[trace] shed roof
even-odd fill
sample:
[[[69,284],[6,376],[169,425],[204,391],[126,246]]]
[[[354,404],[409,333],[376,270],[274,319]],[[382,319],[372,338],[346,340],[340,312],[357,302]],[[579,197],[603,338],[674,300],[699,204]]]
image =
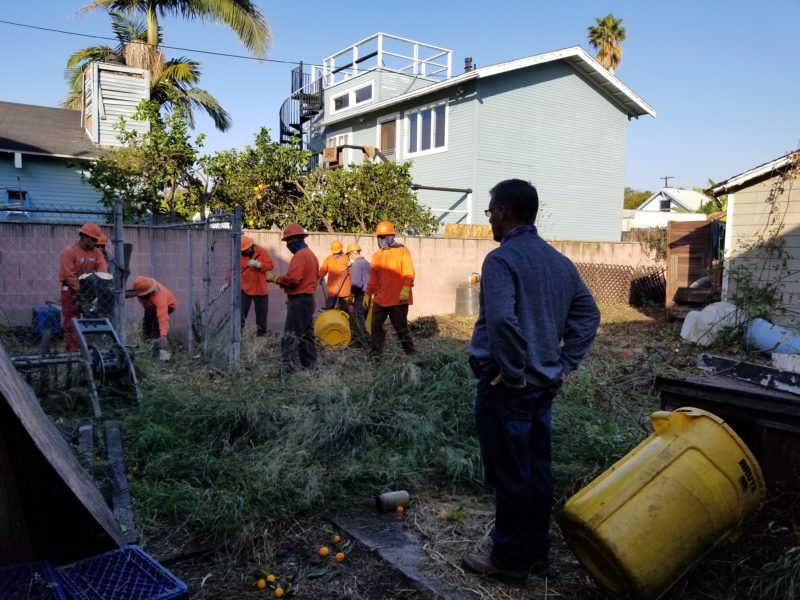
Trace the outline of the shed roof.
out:
[[[82,126],[80,111],[0,101],[0,151],[15,152],[71,158],[89,158],[99,155],[102,151],[90,141]]]
[[[715,197],[730,193],[734,193],[739,190],[756,184],[781,174],[784,170],[800,163],[800,151],[793,151],[783,156],[736,175],[705,190],[706,193]]]
[[[649,115],[655,117],[656,111],[598,62],[579,45],[567,48],[535,55],[479,68],[387,100],[358,109],[326,118],[322,124],[327,125],[346,120],[359,115],[374,111],[460,84],[466,81],[499,75],[507,72],[561,60],[565,60],[586,77],[625,112],[630,117]]]

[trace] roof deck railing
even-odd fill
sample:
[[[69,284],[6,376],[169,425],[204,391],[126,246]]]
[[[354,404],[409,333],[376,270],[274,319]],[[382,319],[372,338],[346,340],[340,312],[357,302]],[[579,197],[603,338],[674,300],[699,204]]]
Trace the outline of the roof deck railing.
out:
[[[311,80],[314,81],[321,77],[324,87],[330,87],[369,70],[380,68],[391,70],[417,77],[422,77],[435,80],[443,80],[452,77],[452,51],[441,47],[397,36],[381,33],[377,33],[325,58],[322,66],[316,66],[312,68]]]

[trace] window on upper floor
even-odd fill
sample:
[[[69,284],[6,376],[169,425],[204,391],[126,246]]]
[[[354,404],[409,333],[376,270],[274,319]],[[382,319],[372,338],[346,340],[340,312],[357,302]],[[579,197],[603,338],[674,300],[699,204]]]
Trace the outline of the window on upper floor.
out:
[[[406,147],[407,156],[412,157],[446,150],[447,128],[447,110],[446,101],[436,105],[423,107],[407,112],[406,119],[407,142]]]
[[[373,83],[371,82],[366,85],[351,89],[338,95],[332,97],[331,113],[333,113],[366,103],[373,99]]]
[[[25,207],[29,207],[29,197],[27,191],[16,189],[6,189],[4,196],[5,204],[15,205]]]
[[[660,211],[663,212],[670,212],[671,208],[671,202],[669,198],[662,198],[660,201]]]

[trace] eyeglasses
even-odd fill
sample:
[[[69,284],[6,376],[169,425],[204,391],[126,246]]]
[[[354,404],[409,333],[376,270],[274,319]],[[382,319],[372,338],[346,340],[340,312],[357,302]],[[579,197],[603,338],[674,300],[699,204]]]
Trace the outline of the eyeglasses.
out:
[[[490,218],[492,214],[492,212],[496,210],[506,208],[503,206],[498,206],[490,208],[489,208],[484,211],[485,217]]]

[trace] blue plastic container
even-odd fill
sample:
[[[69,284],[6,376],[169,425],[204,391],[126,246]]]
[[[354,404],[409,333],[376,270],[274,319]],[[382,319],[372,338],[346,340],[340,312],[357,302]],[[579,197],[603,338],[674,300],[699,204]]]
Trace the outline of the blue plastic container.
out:
[[[796,354],[800,352],[800,334],[785,327],[781,327],[761,318],[755,318],[750,322],[745,333],[745,342],[758,351],[764,353]]]
[[[0,567],[0,597],[4,600],[67,600],[54,569],[47,560],[33,563],[22,564]]]
[[[136,545],[130,546],[95,556],[57,569],[67,593],[75,600],[164,600],[181,597],[189,593],[186,585]]]
[[[50,330],[52,335],[62,335],[61,312],[59,308],[52,306],[38,306],[33,308],[33,326],[41,337],[46,328]]]

